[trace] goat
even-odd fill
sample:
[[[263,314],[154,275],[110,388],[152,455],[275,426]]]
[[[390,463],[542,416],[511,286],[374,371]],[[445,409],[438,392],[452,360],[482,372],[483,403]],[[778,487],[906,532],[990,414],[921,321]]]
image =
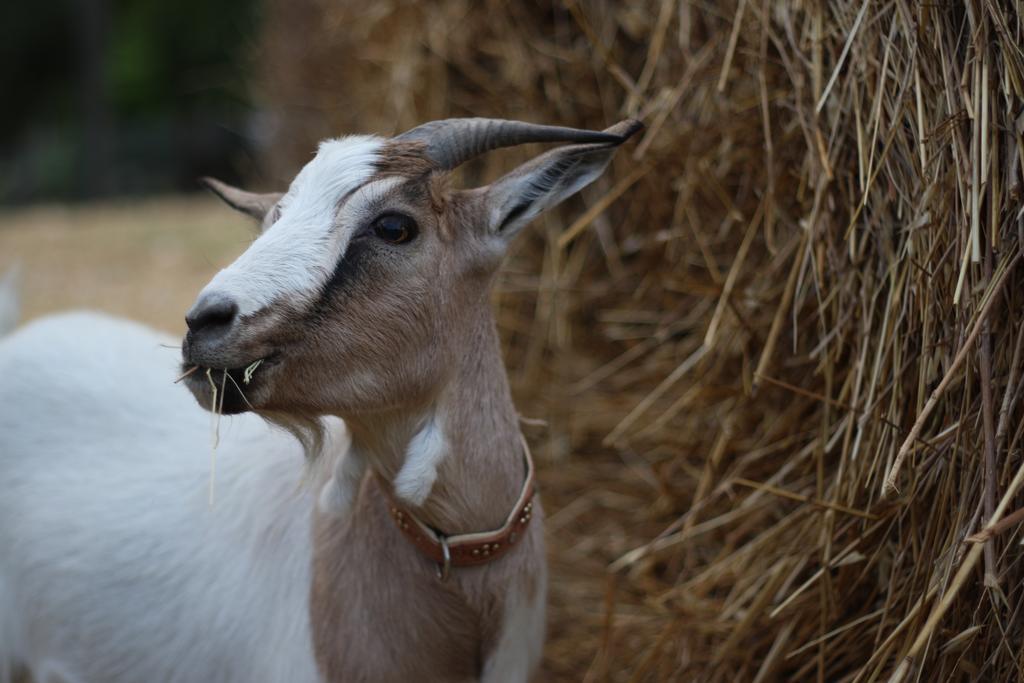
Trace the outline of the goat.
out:
[[[630,119],[601,132],[483,119],[449,119],[425,124],[394,138],[354,136],[325,141],[284,193],[254,194],[211,179],[207,185],[228,204],[262,222],[259,238],[205,287],[188,313],[180,362],[161,347],[174,341],[137,324],[92,313],[66,314],[34,321],[0,341],[0,682],[19,666],[41,683],[250,681],[525,681],[539,661],[544,637],[546,574],[540,504],[532,500],[532,468],[512,402],[489,301],[489,286],[511,239],[536,216],[600,176],[619,145],[641,127]],[[528,142],[565,142],[483,188],[452,190],[448,172],[479,153]],[[210,417],[205,410],[235,416],[221,426],[211,502]],[[171,381],[181,371],[188,391]]]

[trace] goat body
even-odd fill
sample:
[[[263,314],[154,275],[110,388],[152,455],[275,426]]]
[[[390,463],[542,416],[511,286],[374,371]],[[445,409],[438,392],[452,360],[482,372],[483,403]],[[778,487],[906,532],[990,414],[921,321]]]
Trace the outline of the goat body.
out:
[[[177,363],[168,338],[136,324],[82,312],[42,319],[0,340],[0,481],[5,482],[0,508],[0,681],[7,682],[16,664],[27,668],[39,682],[236,681],[319,681],[309,629],[316,485],[304,479],[303,451],[297,441],[251,414],[222,418],[218,448],[212,452],[213,421],[180,386],[170,383]],[[348,680],[475,680],[481,654],[475,650],[482,622],[465,616],[509,606],[506,618],[488,628],[494,680],[520,680],[538,657],[543,629],[542,583],[502,599],[487,585],[491,568],[471,569],[438,595],[433,570],[398,534],[377,497],[363,492],[349,522],[333,531],[330,542],[346,560],[332,565],[332,584],[322,588],[337,597],[339,610],[323,599],[337,630],[345,634],[359,674]],[[328,451],[338,454],[348,440],[343,424],[331,420]]]

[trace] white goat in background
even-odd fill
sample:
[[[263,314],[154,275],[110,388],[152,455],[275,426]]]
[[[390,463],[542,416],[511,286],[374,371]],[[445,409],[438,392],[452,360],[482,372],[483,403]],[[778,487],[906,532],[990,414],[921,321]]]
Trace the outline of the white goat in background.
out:
[[[17,283],[20,272],[16,266],[0,279],[0,335],[5,334],[14,328],[18,320],[20,311],[20,304],[17,294]]]
[[[25,668],[38,683],[252,681],[524,681],[538,662],[543,642],[546,572],[539,504],[531,503],[532,473],[510,396],[489,301],[489,286],[511,239],[532,218],[593,181],[639,124],[627,120],[601,133],[477,118],[428,123],[393,139],[359,135],[324,142],[285,194],[255,195],[211,180],[210,185],[229,204],[262,220],[263,234],[208,284],[189,313],[180,371],[160,346],[172,340],[136,324],[86,312],[40,319],[0,341],[0,682]],[[451,190],[447,172],[473,156],[498,147],[545,140],[575,143],[544,153],[486,188]],[[195,403],[237,416],[223,422],[216,457],[215,503],[209,503],[211,417]],[[319,467],[303,467],[303,446],[259,417],[289,427]],[[190,393],[172,380],[182,370]]]

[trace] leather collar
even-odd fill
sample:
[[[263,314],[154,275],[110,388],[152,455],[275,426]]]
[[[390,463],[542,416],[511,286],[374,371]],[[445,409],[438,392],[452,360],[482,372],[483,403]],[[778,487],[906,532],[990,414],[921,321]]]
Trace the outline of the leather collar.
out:
[[[524,438],[522,444],[527,473],[520,494],[509,516],[500,528],[489,531],[452,535],[447,535],[422,521],[393,495],[390,485],[377,473],[377,483],[388,499],[391,515],[396,525],[410,543],[438,565],[438,577],[443,580],[447,578],[451,567],[466,567],[482,565],[500,558],[520,541],[532,517],[535,488],[534,466],[528,446]]]

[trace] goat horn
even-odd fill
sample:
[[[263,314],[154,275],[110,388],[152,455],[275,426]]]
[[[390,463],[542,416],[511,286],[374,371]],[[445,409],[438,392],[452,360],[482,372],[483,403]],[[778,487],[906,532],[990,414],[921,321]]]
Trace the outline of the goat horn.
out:
[[[643,126],[638,121],[624,121],[603,132],[488,118],[452,118],[422,124],[396,137],[400,141],[421,141],[425,143],[428,158],[443,169],[450,170],[475,157],[495,149],[533,142],[562,142],[619,144]]]

